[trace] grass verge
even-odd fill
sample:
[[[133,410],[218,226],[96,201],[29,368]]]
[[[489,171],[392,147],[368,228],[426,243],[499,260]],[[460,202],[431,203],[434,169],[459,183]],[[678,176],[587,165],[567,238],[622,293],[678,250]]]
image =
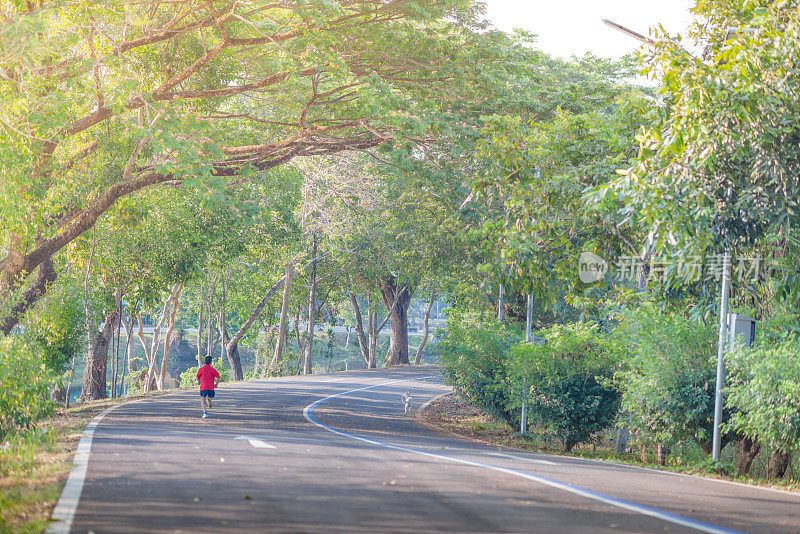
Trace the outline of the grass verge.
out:
[[[0,533],[42,533],[47,527],[50,515],[57,501],[72,466],[72,459],[83,431],[87,425],[98,413],[111,406],[142,398],[143,395],[89,402],[78,405],[67,410],[59,409],[54,416],[41,421],[34,427],[10,435],[0,446]],[[153,392],[151,396],[167,392]]]
[[[482,409],[452,393],[438,398],[418,414],[420,421],[437,430],[489,445],[506,447],[535,452],[605,461],[685,474],[712,478],[792,492],[800,492],[800,484],[793,477],[774,481],[752,476],[738,477],[719,471],[716,466],[694,447],[687,447],[686,451],[682,450],[670,457],[666,465],[657,465],[654,452],[646,454],[648,461],[642,461],[640,452],[615,455],[612,441],[599,436],[594,442],[579,444],[569,453],[564,453],[558,442],[541,429],[530,429],[528,435],[522,436],[503,420],[485,413]]]

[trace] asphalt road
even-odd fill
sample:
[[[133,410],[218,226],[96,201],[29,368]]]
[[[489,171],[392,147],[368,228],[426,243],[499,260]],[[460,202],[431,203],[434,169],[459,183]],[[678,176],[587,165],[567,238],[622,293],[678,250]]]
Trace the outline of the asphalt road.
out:
[[[361,371],[223,385],[208,419],[202,419],[198,394],[178,393],[123,405],[110,412],[95,429],[86,477],[73,525],[72,532],[306,532],[313,533],[534,532],[538,533],[657,532],[800,532],[800,495],[605,463],[527,453],[466,442],[417,425],[413,416],[402,414],[401,394],[410,390],[416,407],[449,389],[439,383],[435,367]]]

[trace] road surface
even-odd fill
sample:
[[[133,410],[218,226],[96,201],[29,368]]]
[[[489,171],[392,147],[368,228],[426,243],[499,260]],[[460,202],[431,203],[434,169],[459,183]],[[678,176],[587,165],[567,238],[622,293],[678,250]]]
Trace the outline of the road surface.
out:
[[[450,389],[440,383],[435,366],[388,370],[360,371],[222,385],[208,419],[202,419],[198,394],[177,393],[126,404],[113,409],[96,425],[83,486],[71,526],[71,532],[323,532],[327,533],[528,532],[544,533],[653,532],[707,532],[800,533],[800,495],[607,463],[529,453],[477,444],[437,433],[404,414],[400,396],[410,390],[416,407]],[[68,524],[57,520],[53,532]]]

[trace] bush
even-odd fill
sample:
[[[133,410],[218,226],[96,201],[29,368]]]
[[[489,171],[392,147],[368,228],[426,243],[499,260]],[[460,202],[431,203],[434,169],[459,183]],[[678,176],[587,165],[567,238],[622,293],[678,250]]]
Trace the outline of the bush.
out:
[[[18,338],[10,336],[0,339],[0,440],[13,431],[30,426],[40,419],[52,412],[53,404],[49,399],[49,391],[56,379],[48,366],[47,357],[41,346],[35,343],[27,343]]]
[[[192,366],[179,375],[180,382],[179,387],[184,388],[189,388],[189,389],[198,387],[197,376],[198,366]],[[230,381],[230,372],[220,357],[216,360],[212,361],[212,366],[220,373],[220,383]]]
[[[622,410],[627,416],[629,426],[636,431],[639,438],[667,444],[687,440],[695,441],[706,454],[710,454],[713,434],[717,330],[715,326],[690,319],[678,311],[671,312],[659,309],[652,303],[646,303],[640,308],[623,310],[619,317],[619,325],[615,332],[629,356],[628,368],[617,373],[616,382],[622,393]],[[723,436],[723,445],[734,436],[730,433]],[[723,414],[726,419],[729,415],[729,410]]]
[[[772,452],[787,456],[800,445],[800,338],[795,334],[785,334],[781,339],[774,341],[761,340],[750,349],[737,345],[726,355],[729,368],[729,386],[726,390],[727,405],[733,412],[727,427],[731,430],[740,432],[754,441],[759,441]]]
[[[545,345],[519,344],[511,350],[507,363],[507,387],[515,407],[527,402],[530,413],[538,422],[556,435],[568,453],[577,444],[588,440],[591,435],[611,426],[615,420],[619,406],[619,393],[611,384],[611,379],[616,368],[616,357],[611,343],[606,336],[598,333],[596,325],[586,323],[568,325],[557,325],[538,333],[547,340]]]
[[[448,318],[446,330],[436,334],[440,340],[436,348],[441,357],[445,381],[466,398],[482,407],[490,413],[499,417],[510,423],[513,421],[510,401],[504,388],[505,370],[504,361],[511,347],[520,341],[520,336],[503,325],[494,321],[484,322],[476,313],[453,311]]]

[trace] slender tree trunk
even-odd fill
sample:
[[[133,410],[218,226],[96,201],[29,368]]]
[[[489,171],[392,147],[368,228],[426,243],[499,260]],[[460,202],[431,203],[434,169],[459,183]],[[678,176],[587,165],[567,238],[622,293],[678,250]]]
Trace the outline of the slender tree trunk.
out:
[[[317,250],[317,241],[316,234],[312,232],[312,260],[310,280],[309,293],[308,319],[307,324],[307,335],[303,371],[304,375],[312,374],[312,360],[314,341],[314,334],[316,303],[316,282],[317,262],[316,258]]]
[[[221,355],[227,358],[232,371],[234,380],[242,380],[243,376],[240,357],[238,348],[238,344],[231,344],[229,351],[229,347],[230,338],[226,324],[225,310],[227,295],[227,289],[223,281],[223,288],[222,303],[219,312],[218,322],[217,326],[219,331],[221,347]]]
[[[168,321],[168,328],[166,333],[162,360],[157,382],[158,390],[166,389],[165,379],[166,380],[167,365],[171,348],[173,334],[175,329],[177,312],[180,306],[180,298],[183,288],[183,282],[174,284],[171,296],[172,303]]]
[[[102,399],[107,397],[107,373],[108,353],[113,334],[113,329],[118,313],[118,303],[121,298],[121,290],[117,289],[115,293],[115,307],[106,317],[104,322],[99,329],[92,335],[92,342],[88,349],[83,377],[81,397],[83,401]]]
[[[132,334],[133,336],[133,318],[131,317],[125,320],[124,316],[122,319],[125,327],[126,336],[125,357],[125,364],[123,365],[122,376],[120,382],[121,393],[124,395],[125,389],[125,381],[127,372],[133,372],[133,360],[134,356]]]
[[[355,294],[351,292],[349,295],[350,301],[354,311],[356,326],[357,336],[362,357],[364,359],[365,365],[369,368],[370,359],[369,356],[369,347],[365,335],[363,325],[363,321],[361,313]],[[371,327],[371,323],[367,326]]]
[[[168,297],[163,307],[158,323],[155,325],[149,351],[147,349],[144,342],[141,315],[139,315],[139,325],[140,341],[145,348],[146,355],[148,359],[148,367],[143,388],[143,392],[149,392],[152,387],[157,366],[157,356],[160,345],[161,330],[167,318],[172,298]]]
[[[377,312],[374,301],[372,299],[368,299],[368,327],[369,339],[368,356],[367,369],[375,369],[377,366],[376,362],[377,358],[376,356],[379,333],[377,322]]]
[[[294,262],[290,262],[285,265],[285,276],[280,315],[279,320],[279,327],[274,354],[268,370],[269,374],[275,373],[281,361],[287,337],[287,326],[289,299],[290,295],[291,281],[294,271]]]
[[[117,398],[118,376],[118,372],[120,356],[121,329],[122,323],[122,300],[120,297],[119,303],[116,324],[117,328],[116,341],[116,345],[114,353],[114,363],[112,375],[112,398]],[[121,295],[122,297],[122,292],[120,289]]]
[[[302,305],[298,302],[297,312],[295,316],[294,322],[294,326],[293,331],[294,331],[298,348],[297,373],[298,375],[302,374],[303,368],[304,348],[305,344],[302,338],[299,326],[299,322],[301,317],[302,311]]]
[[[198,317],[197,345],[197,356],[198,368],[203,364],[203,347],[202,338],[203,326],[203,321],[204,303],[201,301],[199,306]]]
[[[211,298],[209,298],[208,303],[208,313],[207,336],[207,348],[205,354],[207,357],[212,355],[214,339],[213,311],[213,302]]]
[[[381,280],[381,299],[387,309],[390,320],[390,339],[388,352],[384,367],[409,363],[408,352],[408,321],[407,312],[411,299],[410,293],[405,287],[397,288],[395,276],[388,276]]]
[[[429,335],[429,320],[432,308],[435,302],[436,298],[435,294],[432,294],[429,302],[424,317],[424,327],[423,336],[421,340],[415,356],[414,365],[420,365],[421,355],[427,342]]]

